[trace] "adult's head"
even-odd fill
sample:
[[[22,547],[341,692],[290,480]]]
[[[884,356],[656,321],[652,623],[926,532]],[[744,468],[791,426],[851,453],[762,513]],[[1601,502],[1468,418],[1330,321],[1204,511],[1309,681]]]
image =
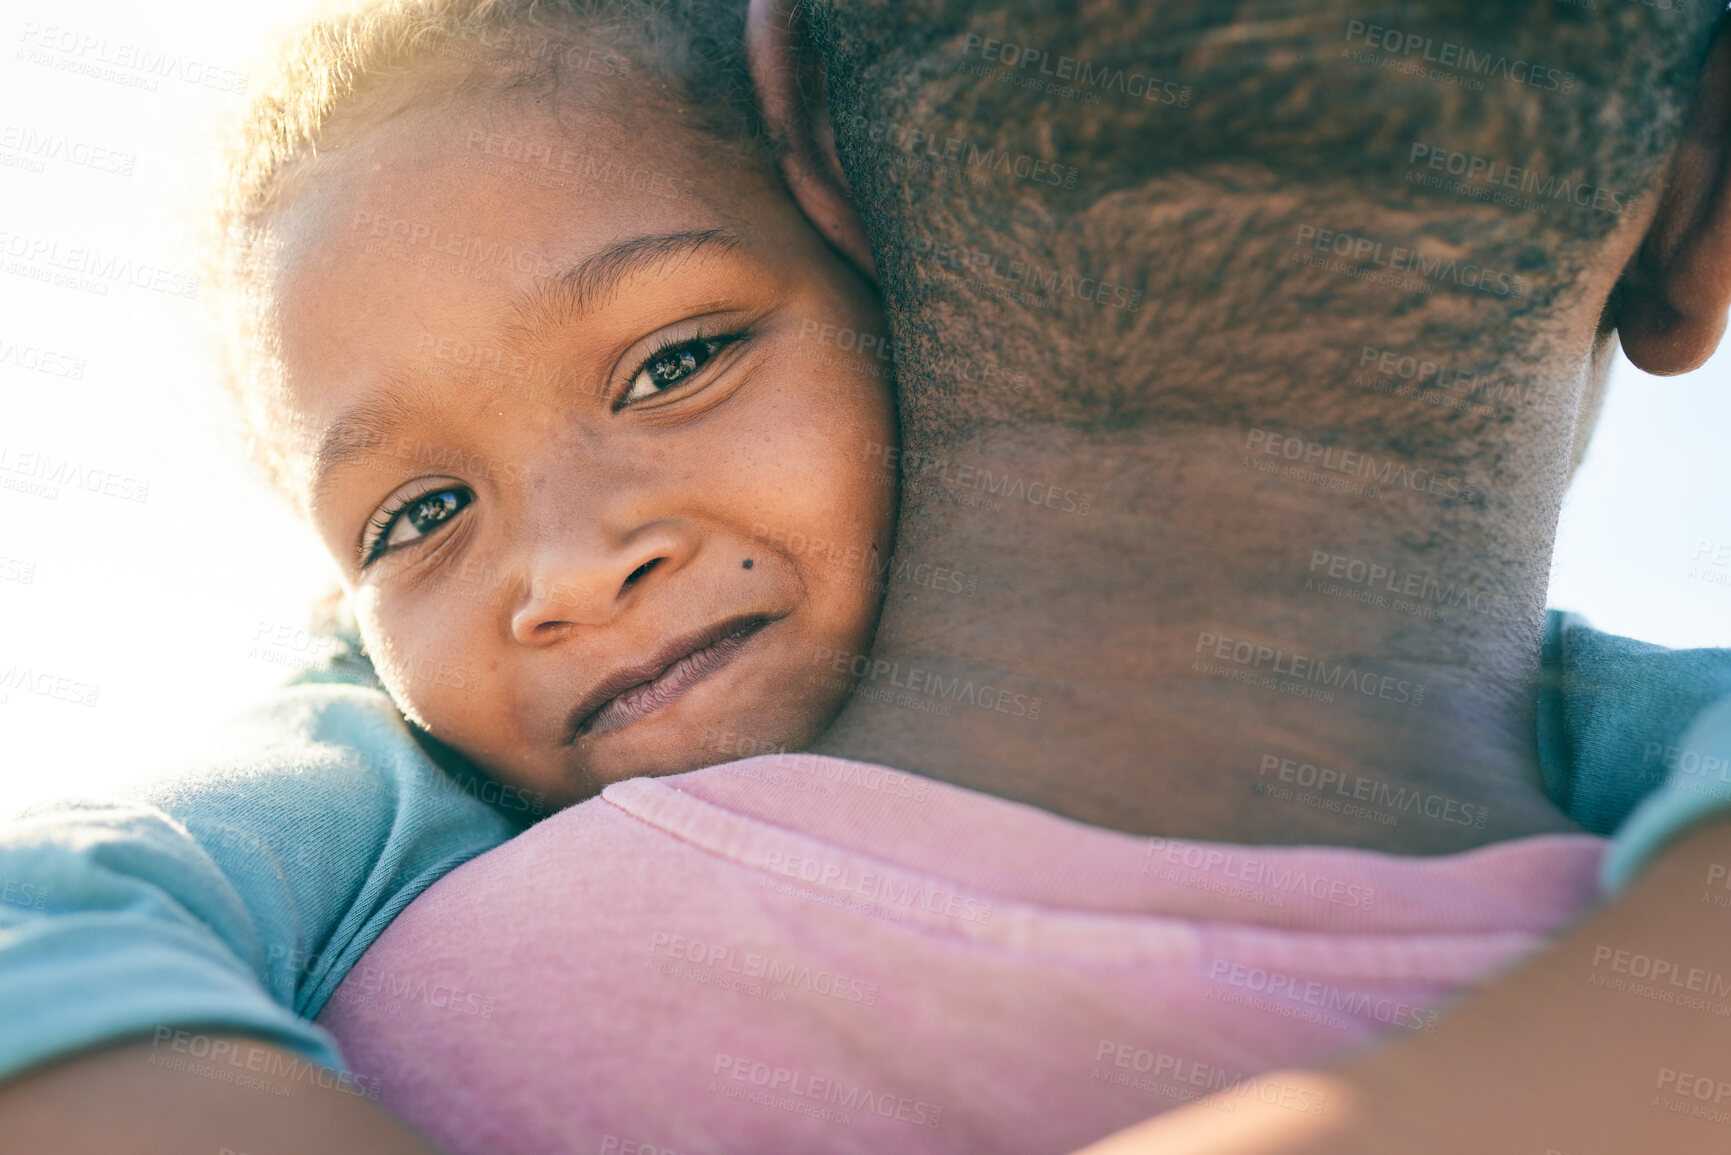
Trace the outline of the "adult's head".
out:
[[[1463,792],[1503,816],[1501,831],[1435,831],[1437,848],[1555,826],[1538,786],[1532,720],[1538,635],[1560,497],[1592,423],[1617,336],[1637,366],[1662,374],[1694,368],[1715,348],[1731,298],[1731,209],[1720,196],[1729,52],[1706,7],[1408,4],[1393,12],[1354,2],[1252,11],[1196,1],[1074,11],[1003,4],[824,3],[791,5],[754,4],[754,70],[796,194],[845,253],[871,247],[900,361],[904,556],[972,574],[975,599],[892,591],[867,680],[922,668],[920,710],[860,698],[830,734],[827,749],[905,765],[1132,830],[1379,842],[1389,831],[1249,799],[1272,757],[1375,772]],[[952,678],[1011,693],[1009,712],[951,697]],[[1034,382],[1015,391],[987,363]]]

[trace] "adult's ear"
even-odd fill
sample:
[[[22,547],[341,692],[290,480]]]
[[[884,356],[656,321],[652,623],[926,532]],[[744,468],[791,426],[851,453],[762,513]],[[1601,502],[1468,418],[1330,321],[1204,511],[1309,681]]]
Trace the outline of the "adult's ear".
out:
[[[1731,304],[1731,99],[1731,25],[1723,20],[1717,28],[1685,135],[1674,158],[1659,207],[1634,261],[1623,277],[1614,319],[1625,354],[1637,367],[1655,375],[1672,375],[1696,369],[1714,353],[1724,333]]]
[[[747,29],[748,60],[760,110],[777,148],[783,175],[797,203],[819,231],[873,283],[878,279],[865,232],[837,155],[827,102],[824,67],[820,54],[810,45],[798,0],[750,0]]]

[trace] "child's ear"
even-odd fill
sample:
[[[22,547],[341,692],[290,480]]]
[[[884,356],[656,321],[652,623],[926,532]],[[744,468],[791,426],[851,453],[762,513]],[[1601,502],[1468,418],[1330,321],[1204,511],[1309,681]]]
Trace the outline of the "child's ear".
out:
[[[747,31],[748,62],[761,112],[776,145],[783,175],[798,204],[817,229],[874,284],[878,281],[867,238],[838,159],[827,104],[824,67],[820,54],[810,45],[797,0],[750,0]]]
[[[1731,139],[1731,25],[1722,24],[1710,51],[1687,129],[1674,157],[1657,213],[1637,254],[1618,287],[1619,299],[1613,317],[1625,354],[1637,367],[1655,375],[1671,375],[1696,369],[1714,353],[1725,331],[1727,310],[1731,302]]]

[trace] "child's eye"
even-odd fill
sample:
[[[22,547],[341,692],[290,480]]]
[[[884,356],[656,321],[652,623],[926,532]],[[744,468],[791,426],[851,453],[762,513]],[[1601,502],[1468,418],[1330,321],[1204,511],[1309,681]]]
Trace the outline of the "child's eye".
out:
[[[383,507],[368,523],[367,531],[362,543],[362,569],[371,564],[386,552],[429,536],[448,523],[473,500],[473,494],[465,487],[444,487],[424,491]]]
[[[619,404],[629,405],[667,391],[685,383],[698,373],[720,349],[740,339],[740,334],[726,336],[693,338],[662,347],[641,364]]]

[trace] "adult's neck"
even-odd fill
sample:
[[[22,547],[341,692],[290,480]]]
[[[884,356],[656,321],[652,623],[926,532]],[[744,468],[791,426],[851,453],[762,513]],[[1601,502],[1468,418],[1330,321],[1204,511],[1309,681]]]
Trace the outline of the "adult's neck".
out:
[[[814,750],[898,767],[1128,833],[1238,842],[1342,844],[1407,853],[1447,853],[1522,835],[1577,829],[1543,794],[1537,756],[1538,656],[1550,555],[1565,462],[1502,471],[1494,478],[1389,454],[1375,444],[1334,444],[1318,456],[1302,438],[1295,453],[1284,429],[1198,425],[1109,433],[1027,425],[1002,427],[944,446],[910,446],[903,458],[903,510],[891,585],[870,661],[821,661],[813,676],[862,675],[849,703]]]

